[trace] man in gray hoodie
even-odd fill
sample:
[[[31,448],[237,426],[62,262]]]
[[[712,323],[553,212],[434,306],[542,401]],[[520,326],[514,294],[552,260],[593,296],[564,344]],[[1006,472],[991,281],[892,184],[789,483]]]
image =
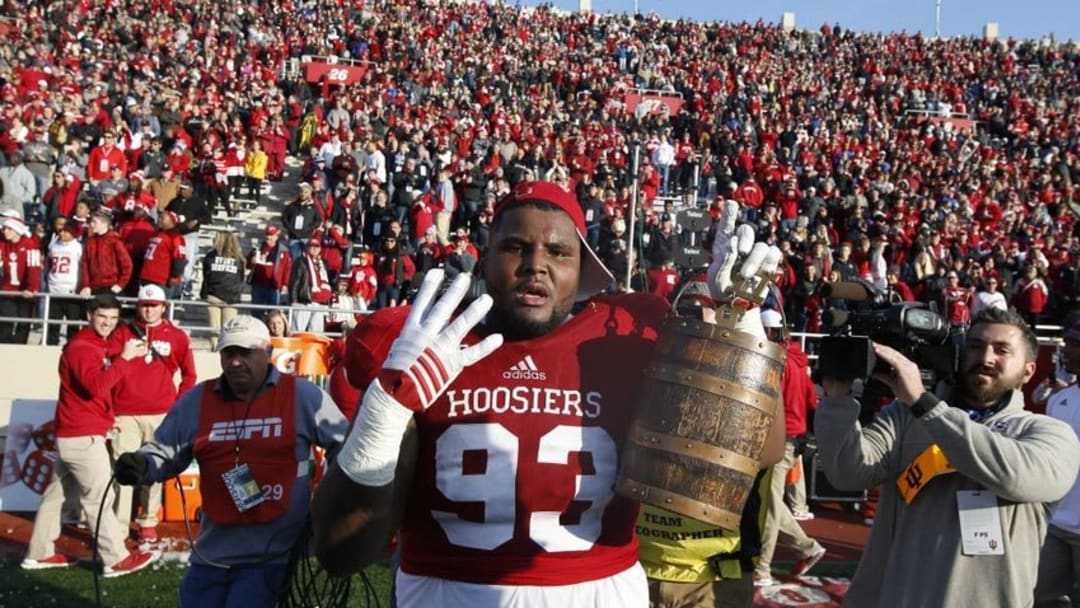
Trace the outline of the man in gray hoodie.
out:
[[[825,397],[814,420],[821,462],[832,485],[854,491],[881,485],[881,500],[870,538],[845,600],[845,606],[942,606],[1019,607],[1032,606],[1041,546],[1047,531],[1047,503],[1059,500],[1069,490],[1080,468],[1080,442],[1070,427],[1059,421],[1024,410],[1023,384],[1034,375],[1037,343],[1034,333],[1015,312],[989,308],[972,321],[962,353],[955,388],[934,394],[924,390],[917,365],[892,348],[874,343],[874,353],[887,371],[873,373],[873,378],[886,384],[897,398],[863,429],[858,422],[859,403],[851,393],[852,381],[826,377],[822,381]]]
[[[26,207],[32,202],[37,190],[37,186],[34,176],[24,163],[24,154],[20,151],[16,150],[9,156],[10,166],[0,168],[0,188],[2,188],[2,196],[0,196],[0,211],[17,210],[21,217],[25,217]]]

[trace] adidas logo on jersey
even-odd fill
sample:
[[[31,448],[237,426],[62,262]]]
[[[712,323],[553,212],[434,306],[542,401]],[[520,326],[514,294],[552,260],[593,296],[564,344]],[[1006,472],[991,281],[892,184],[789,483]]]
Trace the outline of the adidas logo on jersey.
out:
[[[506,379],[521,380],[547,380],[546,374],[538,369],[531,355],[526,355],[523,359],[503,372],[502,376]]]

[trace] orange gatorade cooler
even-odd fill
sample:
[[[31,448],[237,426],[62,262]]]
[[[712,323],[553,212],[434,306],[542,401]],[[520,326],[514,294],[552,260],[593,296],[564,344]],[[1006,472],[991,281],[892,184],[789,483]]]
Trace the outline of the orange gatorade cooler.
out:
[[[187,519],[192,522],[197,522],[202,500],[199,485],[199,468],[196,462],[192,462],[187,469],[175,478],[166,481],[163,485],[163,507],[162,520],[166,522],[183,522],[185,518],[184,506],[186,502]],[[181,497],[181,487],[183,491],[183,501]]]
[[[301,333],[288,337],[275,337],[271,338],[272,351],[271,362],[279,372],[307,378],[313,378],[327,376],[329,369],[330,346],[333,339],[317,334]]]

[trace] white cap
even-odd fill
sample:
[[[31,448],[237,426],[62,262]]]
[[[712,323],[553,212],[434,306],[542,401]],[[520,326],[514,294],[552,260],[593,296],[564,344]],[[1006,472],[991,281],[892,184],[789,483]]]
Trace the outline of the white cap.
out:
[[[248,315],[239,315],[226,322],[222,328],[216,350],[220,352],[227,348],[235,346],[247,349],[253,349],[263,347],[269,344],[271,338],[267,326],[260,320]]]
[[[145,303],[164,304],[167,300],[166,294],[160,286],[152,284],[147,284],[140,288],[138,294],[138,303]]]
[[[0,224],[4,228],[9,228],[21,236],[27,236],[30,234],[30,230],[26,224],[19,218],[15,217],[5,217]]]
[[[766,309],[761,311],[760,316],[763,327],[768,328],[782,328],[784,325],[781,313],[772,309]]]

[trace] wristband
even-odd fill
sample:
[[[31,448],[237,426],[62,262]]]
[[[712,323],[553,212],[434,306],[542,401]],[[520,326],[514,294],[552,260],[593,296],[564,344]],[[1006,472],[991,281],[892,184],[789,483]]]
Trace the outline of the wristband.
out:
[[[927,390],[909,408],[911,412],[916,418],[920,418],[936,406],[940,401],[937,397]]]
[[[343,473],[357,484],[373,487],[383,486],[393,481],[403,436],[414,413],[389,396],[376,378],[364,394],[355,423],[337,457],[337,462]]]

